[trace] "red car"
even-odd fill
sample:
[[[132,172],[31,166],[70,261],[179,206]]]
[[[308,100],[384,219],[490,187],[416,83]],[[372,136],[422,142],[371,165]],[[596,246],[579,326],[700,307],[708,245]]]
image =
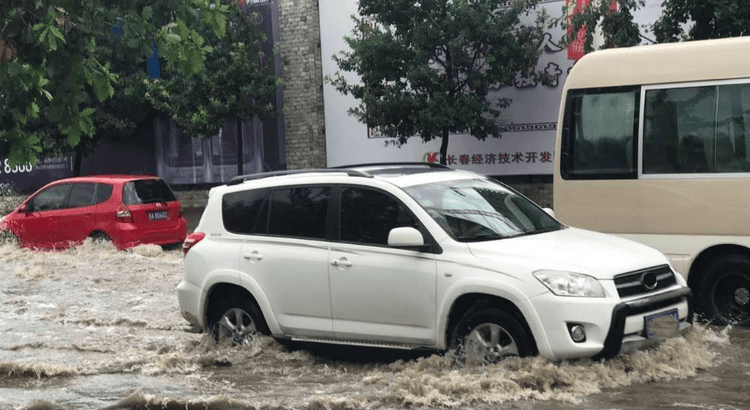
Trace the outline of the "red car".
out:
[[[65,179],[53,182],[43,187],[27,199],[14,211],[0,220],[0,231],[9,230],[18,240],[20,245],[27,248],[60,249],[83,243],[88,238],[110,240],[119,249],[126,249],[141,244],[175,245],[185,241],[187,225],[182,213],[182,208],[168,184],[158,177],[139,175],[99,175]]]

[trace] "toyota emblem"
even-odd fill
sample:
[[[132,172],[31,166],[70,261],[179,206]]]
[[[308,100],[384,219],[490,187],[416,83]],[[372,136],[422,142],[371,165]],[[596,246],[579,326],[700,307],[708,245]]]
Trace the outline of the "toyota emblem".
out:
[[[640,278],[641,283],[647,290],[651,290],[655,289],[658,283],[658,281],[655,273],[653,272],[647,272],[643,274],[642,274]]]

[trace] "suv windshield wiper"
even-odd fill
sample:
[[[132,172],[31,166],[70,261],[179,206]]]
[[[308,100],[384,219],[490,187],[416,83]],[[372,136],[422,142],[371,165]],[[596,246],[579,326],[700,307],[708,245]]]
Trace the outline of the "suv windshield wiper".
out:
[[[469,235],[457,236],[456,239],[460,241],[469,242],[480,241],[495,240],[504,239],[513,236],[503,236],[495,234],[480,234],[476,235]]]
[[[526,232],[523,234],[527,235],[530,235],[546,233],[556,231],[563,229],[563,228],[564,227],[561,226],[557,227],[553,227]]]

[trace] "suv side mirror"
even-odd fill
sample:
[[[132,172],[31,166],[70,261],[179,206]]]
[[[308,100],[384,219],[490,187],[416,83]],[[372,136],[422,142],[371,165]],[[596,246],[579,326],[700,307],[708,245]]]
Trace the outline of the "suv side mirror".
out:
[[[410,227],[397,227],[399,228],[394,228],[389,232],[388,239],[388,245],[397,248],[419,248],[425,246],[424,239],[421,233],[417,229]]]

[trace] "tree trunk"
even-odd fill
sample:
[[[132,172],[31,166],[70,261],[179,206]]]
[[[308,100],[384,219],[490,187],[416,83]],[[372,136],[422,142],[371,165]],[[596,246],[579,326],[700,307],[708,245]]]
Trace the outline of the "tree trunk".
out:
[[[449,140],[449,133],[448,129],[444,129],[443,132],[440,150],[440,164],[443,165],[447,165],[447,152]]]
[[[80,143],[76,146],[74,154],[74,160],[73,173],[75,177],[79,177],[81,174],[81,165],[83,154],[82,143]]]
[[[243,175],[244,172],[243,167],[244,158],[243,151],[243,146],[242,123],[242,119],[238,117],[237,120],[237,131],[236,135],[237,145],[237,175]]]

